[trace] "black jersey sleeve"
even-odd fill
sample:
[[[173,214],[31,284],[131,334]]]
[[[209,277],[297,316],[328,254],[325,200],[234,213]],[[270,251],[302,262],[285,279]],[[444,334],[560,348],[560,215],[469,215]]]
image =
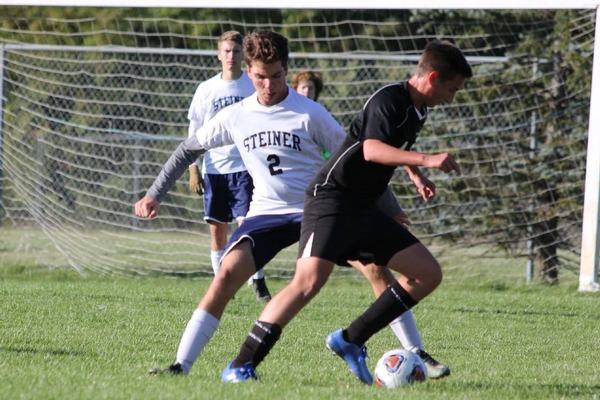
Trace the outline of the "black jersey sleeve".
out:
[[[408,93],[400,84],[386,86],[381,89],[372,96],[364,106],[362,115],[363,119],[361,132],[359,140],[376,139],[391,145],[396,145],[398,140],[397,135],[398,127],[403,125],[408,117],[408,111],[412,109],[412,102]],[[409,138],[401,138],[405,141]]]

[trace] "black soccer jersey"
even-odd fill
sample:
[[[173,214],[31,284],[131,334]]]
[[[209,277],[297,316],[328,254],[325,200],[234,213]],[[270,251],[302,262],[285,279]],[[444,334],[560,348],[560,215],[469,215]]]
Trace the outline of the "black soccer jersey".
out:
[[[316,197],[319,193],[338,196],[342,199],[365,205],[376,201],[384,192],[396,167],[365,161],[363,153],[363,142],[367,139],[376,139],[395,147],[409,150],[414,143],[426,119],[427,109],[416,111],[409,93],[407,81],[382,87],[368,99],[362,110],[351,124],[348,134],[344,141],[321,168],[307,189],[307,195]]]

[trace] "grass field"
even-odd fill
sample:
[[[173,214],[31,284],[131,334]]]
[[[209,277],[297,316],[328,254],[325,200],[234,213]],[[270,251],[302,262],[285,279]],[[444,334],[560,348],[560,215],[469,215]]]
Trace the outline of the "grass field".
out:
[[[376,398],[525,399],[600,398],[600,359],[600,294],[578,294],[575,283],[566,283],[557,287],[535,284],[530,286],[469,280],[443,285],[415,309],[415,315],[428,351],[451,366],[452,374],[449,378],[395,390],[364,386],[354,379],[341,360],[325,350],[324,339],[327,333],[348,324],[373,300],[364,280],[350,278],[331,281],[314,301],[285,329],[281,340],[258,370],[263,383],[224,384],[220,382],[220,371],[235,355],[262,306],[254,300],[252,289],[244,287],[229,306],[218,331],[189,376],[148,377],[145,372],[151,367],[165,367],[172,362],[179,339],[192,311],[208,284],[207,280],[166,279],[162,278],[138,279],[95,277],[82,278],[71,271],[0,264],[0,362],[1,366],[0,399],[247,399],[355,399]],[[390,329],[386,329],[369,340],[369,367],[373,367],[383,351],[399,346]],[[269,280],[272,291],[280,290],[286,281]]]

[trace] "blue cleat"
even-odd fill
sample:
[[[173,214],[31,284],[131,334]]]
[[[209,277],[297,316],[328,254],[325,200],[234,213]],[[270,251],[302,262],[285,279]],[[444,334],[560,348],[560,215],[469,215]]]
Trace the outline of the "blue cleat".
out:
[[[349,367],[350,371],[360,380],[364,383],[369,385],[373,384],[373,378],[366,364],[367,350],[364,345],[360,347],[352,343],[347,342],[343,339],[342,328],[329,334],[326,339],[326,347],[345,361]]]
[[[254,365],[250,362],[247,363],[240,367],[236,368],[232,368],[232,362],[230,362],[223,371],[220,379],[224,382],[240,382],[248,380],[259,380],[257,373],[256,373]]]

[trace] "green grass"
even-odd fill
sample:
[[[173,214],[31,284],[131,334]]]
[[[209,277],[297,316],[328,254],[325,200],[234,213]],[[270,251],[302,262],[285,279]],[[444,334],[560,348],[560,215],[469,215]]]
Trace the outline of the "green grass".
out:
[[[371,303],[372,296],[364,280],[358,279],[339,279],[329,282],[320,295],[285,329],[281,340],[258,370],[263,383],[224,384],[220,382],[220,371],[234,356],[262,307],[254,298],[251,288],[244,286],[229,306],[218,331],[188,376],[148,378],[146,371],[151,367],[165,367],[172,362],[182,331],[209,282],[166,278],[135,279],[96,277],[82,278],[73,272],[11,265],[0,267],[0,399],[189,399],[363,399],[367,398],[530,399],[595,398],[600,395],[600,361],[597,356],[600,345],[600,294],[578,294],[575,282],[553,287],[538,284],[530,286],[512,285],[485,280],[478,283],[469,280],[442,286],[415,308],[415,316],[428,351],[451,367],[452,375],[446,379],[395,390],[366,387],[354,379],[340,359],[329,354],[324,347],[324,338],[330,331],[347,325]],[[385,351],[399,346],[390,329],[385,329],[369,341],[369,367],[374,367],[378,357]],[[286,281],[269,280],[272,291],[280,290]]]

